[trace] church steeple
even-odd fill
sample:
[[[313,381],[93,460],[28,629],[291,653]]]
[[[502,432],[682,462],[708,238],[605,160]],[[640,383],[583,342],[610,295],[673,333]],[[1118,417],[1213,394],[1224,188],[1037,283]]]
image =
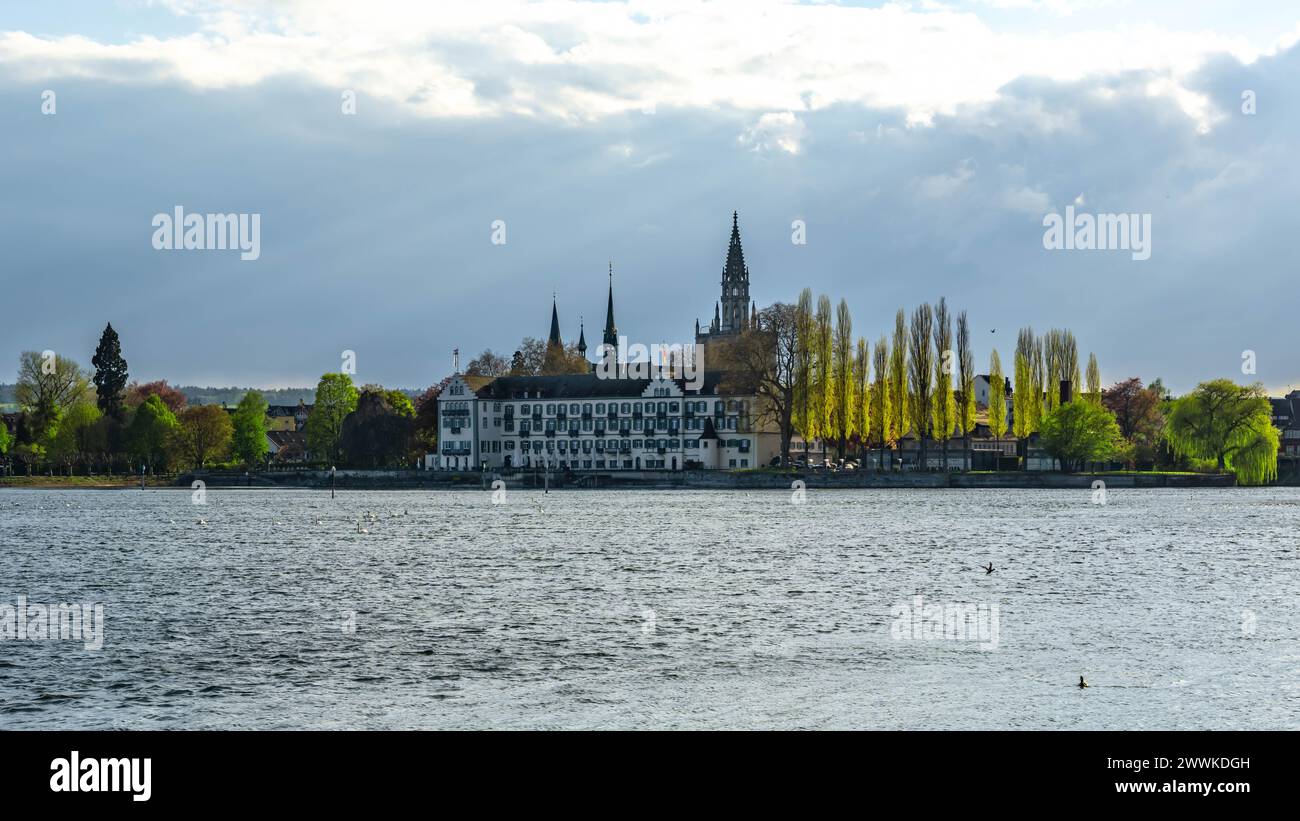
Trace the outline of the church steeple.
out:
[[[580,315],[580,336],[577,345],[577,349],[580,355],[585,358],[587,349],[587,346],[585,340],[585,330],[582,317]]]
[[[553,292],[553,301],[550,331],[548,339],[548,347],[553,345],[563,348],[561,337],[555,295]]]
[[[733,222],[727,255],[722,277],[722,293],[720,323],[719,330],[724,333],[737,333],[747,325],[750,305],[749,292],[749,273],[744,259],[738,226],[738,212],[733,211]]]
[[[603,336],[603,344],[608,346],[617,347],[618,341],[618,334],[614,319],[614,307],[612,289],[612,260],[609,264],[609,286],[607,308],[607,314]]]

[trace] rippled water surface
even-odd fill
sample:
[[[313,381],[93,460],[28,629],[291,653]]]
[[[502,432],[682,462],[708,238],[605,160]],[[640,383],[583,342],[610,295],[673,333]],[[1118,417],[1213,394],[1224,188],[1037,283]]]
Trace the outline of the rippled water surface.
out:
[[[105,647],[93,652],[72,641],[0,641],[0,728],[1300,728],[1300,490],[1279,489],[1111,490],[1105,507],[1092,504],[1090,490],[808,490],[805,504],[792,504],[790,492],[606,491],[550,493],[507,490],[504,504],[492,505],[490,492],[346,492],[209,490],[206,506],[194,506],[189,491],[0,491],[0,603],[104,602]],[[919,594],[928,602],[999,606],[996,649],[971,641],[897,639],[892,609]]]

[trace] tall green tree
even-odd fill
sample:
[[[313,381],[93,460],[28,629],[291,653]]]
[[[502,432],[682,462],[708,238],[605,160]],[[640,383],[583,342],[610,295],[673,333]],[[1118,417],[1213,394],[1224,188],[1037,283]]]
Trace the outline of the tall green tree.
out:
[[[992,349],[990,360],[988,420],[990,431],[999,443],[1007,429],[1007,413],[1005,397],[1005,380],[999,355],[996,349]]]
[[[15,397],[20,407],[28,417],[31,430],[30,441],[37,442],[53,436],[59,417],[67,407],[91,397],[88,379],[84,370],[73,360],[47,352],[26,351],[20,355],[18,378],[15,388]]]
[[[796,355],[794,377],[794,404],[792,416],[794,427],[800,432],[806,451],[820,434],[816,426],[816,415],[813,409],[815,333],[811,288],[804,288],[800,294],[796,308],[795,320],[796,342]]]
[[[349,375],[341,373],[325,373],[321,378],[316,389],[315,402],[306,422],[306,430],[308,449],[315,461],[327,461],[332,465],[339,463],[342,455],[340,443],[344,419],[356,409],[360,394]]]
[[[204,469],[209,462],[222,460],[229,454],[233,432],[233,426],[228,411],[215,405],[198,405],[186,408],[178,417],[178,424],[172,434],[172,447],[179,457],[197,469]]]
[[[96,425],[101,415],[95,404],[82,400],[73,404],[63,412],[59,421],[57,431],[52,440],[48,452],[49,458],[62,464],[71,476],[74,465],[87,463],[95,447],[91,436],[98,429]]]
[[[853,404],[855,410],[854,429],[859,438],[859,453],[864,452],[870,439],[872,415],[871,402],[871,384],[870,380],[871,366],[869,343],[860,336],[857,341],[856,354],[854,361],[853,376],[855,400]]]
[[[813,397],[813,411],[816,416],[816,428],[819,432],[819,439],[825,440],[835,436],[831,418],[833,413],[835,382],[834,360],[833,349],[834,344],[833,323],[831,303],[828,296],[822,294],[819,298],[814,324],[815,348],[814,352]]]
[[[345,417],[341,437],[341,450],[348,463],[359,467],[376,468],[402,465],[411,453],[411,445],[414,434],[414,417],[394,408],[389,401],[389,392],[381,390],[362,390],[356,409]]]
[[[854,370],[854,356],[851,315],[846,301],[842,299],[837,308],[832,348],[830,389],[832,429],[840,458],[844,457],[848,440],[857,432],[858,400]]]
[[[1107,460],[1117,452],[1123,440],[1113,414],[1101,405],[1088,402],[1069,402],[1059,405],[1042,420],[1041,438],[1044,449],[1060,461],[1062,469],[1068,472],[1080,469],[1086,462]]]
[[[738,335],[732,343],[724,348],[727,354],[724,363],[721,391],[728,394],[747,393],[756,397],[754,420],[758,423],[774,425],[780,434],[782,465],[789,465],[791,442],[794,430],[795,376],[798,356],[797,307],[787,303],[776,303],[759,312],[757,321]]]
[[[894,442],[900,443],[909,430],[910,426],[907,347],[908,341],[905,311],[901,307],[896,314],[894,331],[890,350],[889,373],[891,428]]]
[[[957,353],[959,370],[958,389],[959,396],[956,414],[956,425],[958,434],[964,438],[964,464],[969,468],[970,440],[976,424],[977,407],[974,384],[975,377],[973,352],[971,345],[969,325],[966,310],[959,313],[957,323]]]
[[[97,404],[101,413],[120,422],[123,418],[123,400],[128,378],[127,362],[122,356],[119,336],[109,322],[102,334],[92,360],[92,365],[95,369],[93,380],[96,388]]]
[[[913,310],[908,346],[911,430],[917,436],[919,448],[919,469],[927,469],[927,441],[931,435],[931,423],[934,386],[935,357],[930,345],[930,337],[933,330],[933,309],[927,302]]]
[[[1271,406],[1261,384],[1239,386],[1226,378],[1200,383],[1194,391],[1174,402],[1164,428],[1166,437],[1178,454],[1193,458],[1215,459],[1220,472],[1230,468],[1242,484],[1253,485],[1262,484],[1276,478],[1279,435],[1271,420]]]
[[[1013,431],[1018,440],[1022,456],[1027,456],[1027,445],[1029,437],[1038,430],[1038,422],[1041,412],[1041,390],[1036,374],[1035,362],[1041,349],[1037,344],[1032,328],[1024,328],[1019,331],[1013,367]]]
[[[880,469],[884,471],[886,455],[896,438],[891,397],[889,369],[890,353],[886,336],[882,334],[876,345],[873,355],[875,378],[872,389],[872,402],[874,409],[871,419],[871,437],[880,449]]]
[[[254,390],[246,393],[237,406],[232,418],[232,446],[234,455],[240,462],[249,467],[262,465],[269,448],[267,440],[267,418],[268,404],[260,392]]]
[[[956,366],[956,355],[953,349],[953,331],[951,318],[945,299],[941,297],[935,309],[935,319],[932,333],[933,337],[935,356],[934,390],[932,415],[933,437],[941,443],[943,470],[948,468],[948,444],[956,425],[956,409],[953,390],[953,377]]]
[[[1102,396],[1101,379],[1098,365],[1095,353],[1090,353],[1089,356],[1086,374],[1086,399],[1095,403],[1102,403]]]
[[[143,463],[150,472],[156,473],[166,469],[174,435],[178,426],[178,419],[159,394],[151,394],[136,410],[127,429],[126,438],[128,449],[133,457]]]

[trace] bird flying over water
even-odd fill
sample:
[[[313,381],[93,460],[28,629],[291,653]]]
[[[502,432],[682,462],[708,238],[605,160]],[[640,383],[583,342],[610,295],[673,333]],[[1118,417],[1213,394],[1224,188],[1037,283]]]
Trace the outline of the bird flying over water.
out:
[[[980,566],[986,571],[986,575],[994,572],[993,564],[991,560],[987,566]]]

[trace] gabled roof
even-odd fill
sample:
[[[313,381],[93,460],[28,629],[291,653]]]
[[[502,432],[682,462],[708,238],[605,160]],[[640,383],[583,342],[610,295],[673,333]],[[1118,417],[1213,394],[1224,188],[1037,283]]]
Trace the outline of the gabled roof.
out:
[[[592,373],[547,376],[508,376],[492,378],[480,377],[461,377],[467,379],[482,379],[486,382],[478,387],[470,383],[479,399],[506,400],[531,398],[554,399],[597,397],[621,397],[640,398],[653,379],[604,379]],[[705,371],[699,393],[692,390],[690,383],[681,379],[673,380],[687,397],[714,394],[724,375],[723,371]]]
[[[282,448],[287,445],[295,445],[306,448],[306,433],[303,431],[293,431],[273,430],[266,433],[268,439],[278,447],[276,448]]]

